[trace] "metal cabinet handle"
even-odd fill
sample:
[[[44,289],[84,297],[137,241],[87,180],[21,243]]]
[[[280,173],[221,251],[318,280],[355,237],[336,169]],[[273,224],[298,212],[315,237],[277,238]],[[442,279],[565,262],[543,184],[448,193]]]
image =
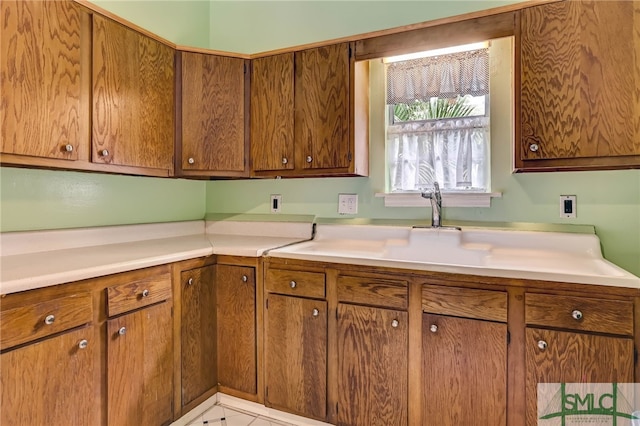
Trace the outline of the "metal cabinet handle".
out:
[[[288,164],[288,159],[285,157],[283,157],[282,160],[282,164],[284,165]]]
[[[319,315],[319,310],[316,308],[314,308],[312,312],[312,316],[314,317],[318,317]]]
[[[296,281],[292,280],[291,282],[290,280],[290,287],[293,289],[297,287],[297,285]]]
[[[126,334],[126,327],[122,326],[124,327],[122,327],[118,330],[118,334],[121,335],[121,336]]]
[[[573,316],[571,317],[577,321],[579,321],[583,319],[583,313],[579,310],[573,310],[571,315]]]
[[[86,349],[88,346],[88,342],[85,338],[78,343],[79,350],[80,349]]]
[[[65,151],[70,153],[73,152],[74,148],[73,145],[69,144],[66,144],[65,147]]]
[[[248,280],[248,279],[247,275],[243,275],[242,278],[242,282],[247,282]]]
[[[193,285],[194,280],[192,279],[194,278],[189,278],[187,282],[187,283],[189,286]]]
[[[313,160],[312,156],[307,156],[306,158],[306,162],[309,163],[311,163]]]
[[[193,165],[195,163],[195,159],[192,157],[191,157],[187,159],[188,163],[188,164]]]
[[[395,320],[392,320],[391,325],[393,328],[397,328],[399,325],[399,321],[397,319],[393,319]]]
[[[109,151],[107,149],[104,149],[100,151],[100,155],[104,157],[110,156],[108,155],[110,154]]]
[[[45,318],[44,322],[46,325],[50,325],[54,323],[55,319],[55,316],[53,315],[47,315]]]
[[[539,145],[535,143],[531,144],[529,148],[531,152],[537,152],[539,149]]]
[[[143,298],[144,298],[148,297],[150,293],[148,289],[144,289],[141,294]]]
[[[430,327],[430,331],[433,333],[436,333],[438,330],[438,326],[436,324],[432,324]]]
[[[538,348],[542,351],[544,351],[546,350],[548,346],[547,342],[543,340],[539,340],[537,343]]]

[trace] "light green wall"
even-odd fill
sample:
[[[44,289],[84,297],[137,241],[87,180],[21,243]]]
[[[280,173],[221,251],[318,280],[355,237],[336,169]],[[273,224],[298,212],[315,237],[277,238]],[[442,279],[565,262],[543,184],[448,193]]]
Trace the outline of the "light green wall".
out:
[[[494,199],[490,208],[445,208],[444,219],[491,221],[583,224],[595,225],[606,258],[640,277],[640,170],[522,174],[512,174],[512,113],[509,93],[492,93],[492,189],[503,194],[502,198]],[[248,52],[318,41],[354,33],[436,18],[494,4],[480,1],[472,2],[366,2],[346,2],[221,2],[214,0],[212,10],[214,48],[225,49],[231,47]],[[234,212],[269,213],[269,194],[282,194],[282,214],[313,214],[324,217],[337,217],[338,193],[357,193],[359,197],[359,217],[378,218],[423,219],[430,215],[430,210],[423,208],[385,208],[382,199],[373,195],[384,190],[384,121],[383,116],[384,92],[375,88],[375,81],[381,88],[383,78],[380,66],[372,68],[370,164],[370,178],[344,178],[232,181],[207,182],[207,212]],[[561,194],[577,194],[577,219],[563,219],[559,218],[559,198]],[[225,28],[250,26],[244,31],[233,31],[234,40],[224,39],[223,23]],[[404,4],[397,12],[380,15],[380,8]],[[263,16],[269,16],[268,22],[260,21]],[[423,6],[420,13],[413,12]],[[499,103],[495,99],[508,100]],[[506,84],[502,90],[509,90]]]
[[[91,2],[151,32],[179,45],[205,48],[209,47],[210,5],[209,0],[91,0]]]

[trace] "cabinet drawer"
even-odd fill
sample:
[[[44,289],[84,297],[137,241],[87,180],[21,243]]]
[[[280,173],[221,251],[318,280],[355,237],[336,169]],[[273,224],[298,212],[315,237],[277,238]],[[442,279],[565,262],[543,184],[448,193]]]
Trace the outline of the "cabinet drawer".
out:
[[[507,322],[507,312],[508,298],[506,292],[490,290],[460,288],[452,287],[444,287],[428,285],[424,285],[422,289],[422,312],[468,318],[478,319],[501,322]]]
[[[408,297],[408,286],[406,281],[402,281],[386,279],[349,276],[339,276],[337,283],[338,302],[343,302],[386,307],[400,309],[406,309]]]
[[[269,269],[267,273],[266,288],[268,292],[316,298],[325,298],[325,277],[324,273],[274,269]]]
[[[92,321],[92,302],[90,294],[84,293],[35,304],[27,305],[8,310],[0,313],[0,346],[2,350],[85,324]]]
[[[171,275],[165,274],[147,277],[131,282],[129,282],[107,288],[107,304],[108,316],[113,316],[171,298],[172,291],[171,282]]]
[[[562,328],[574,330],[598,332],[621,335],[633,335],[633,305],[632,301],[609,300],[592,298],[526,293],[525,298],[525,320],[527,325],[536,325]]]

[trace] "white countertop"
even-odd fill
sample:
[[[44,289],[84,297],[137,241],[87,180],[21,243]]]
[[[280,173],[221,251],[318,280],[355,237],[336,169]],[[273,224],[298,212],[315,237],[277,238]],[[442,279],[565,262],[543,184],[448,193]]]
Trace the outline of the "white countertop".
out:
[[[6,294],[91,278],[215,254],[252,257],[262,256],[265,251],[311,238],[312,223],[296,223],[240,222],[228,221],[222,223],[199,221],[183,222],[59,230],[5,233],[0,235],[0,294]],[[241,233],[250,232],[249,236]]]

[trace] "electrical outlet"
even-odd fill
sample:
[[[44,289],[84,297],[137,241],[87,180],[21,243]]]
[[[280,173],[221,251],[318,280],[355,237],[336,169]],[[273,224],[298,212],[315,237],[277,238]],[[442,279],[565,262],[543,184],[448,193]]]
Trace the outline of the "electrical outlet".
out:
[[[576,218],[577,215],[576,210],[577,210],[576,197],[575,195],[560,195],[560,218]]]
[[[282,200],[282,196],[279,194],[272,194],[270,197],[271,204],[270,205],[270,209],[271,213],[279,213],[281,208]]]
[[[357,214],[358,210],[358,194],[339,194],[338,205],[338,214]]]

